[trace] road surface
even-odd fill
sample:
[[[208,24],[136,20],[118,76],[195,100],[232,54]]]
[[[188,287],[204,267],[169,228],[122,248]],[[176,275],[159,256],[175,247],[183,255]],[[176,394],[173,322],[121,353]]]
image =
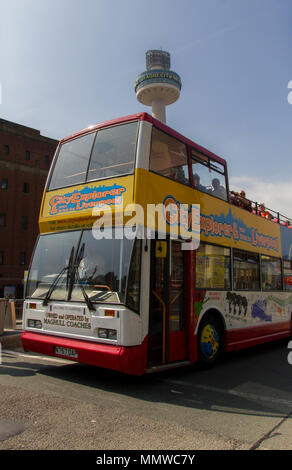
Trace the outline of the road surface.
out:
[[[49,358],[19,351],[3,351],[0,369],[0,449],[90,449],[134,450],[247,449],[292,449],[292,365],[288,364],[288,341],[285,340],[235,353],[229,353],[211,370],[201,370],[197,365],[160,373],[146,375],[142,377],[133,377],[60,359]]]

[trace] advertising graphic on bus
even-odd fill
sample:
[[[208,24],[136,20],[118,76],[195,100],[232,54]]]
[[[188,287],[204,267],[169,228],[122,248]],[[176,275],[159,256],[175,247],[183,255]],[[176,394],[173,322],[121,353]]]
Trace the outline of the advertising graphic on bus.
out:
[[[70,136],[60,142],[45,186],[39,219],[40,235],[35,247],[27,279],[24,307],[22,342],[24,349],[136,375],[199,361],[207,365],[213,364],[223,351],[231,351],[291,336],[292,292],[292,231],[286,218],[275,212],[268,217],[258,204],[230,191],[226,161],[186,138],[146,113],[140,113],[100,124]]]

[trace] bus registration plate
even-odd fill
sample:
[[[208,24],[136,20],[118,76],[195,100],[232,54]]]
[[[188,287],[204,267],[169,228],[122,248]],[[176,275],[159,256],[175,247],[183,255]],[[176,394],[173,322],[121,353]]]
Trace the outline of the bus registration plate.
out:
[[[74,349],[67,348],[61,347],[55,347],[55,354],[70,358],[78,359],[78,354],[76,350]]]

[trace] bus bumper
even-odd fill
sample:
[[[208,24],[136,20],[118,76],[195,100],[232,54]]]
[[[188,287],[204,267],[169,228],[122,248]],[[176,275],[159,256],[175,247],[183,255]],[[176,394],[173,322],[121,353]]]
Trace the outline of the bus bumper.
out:
[[[113,370],[133,375],[141,375],[145,373],[147,362],[147,337],[141,345],[128,347],[103,344],[94,342],[84,341],[67,338],[35,333],[26,331],[23,331],[21,335],[21,341],[24,350],[38,353],[50,356],[59,357],[94,366]],[[56,347],[77,351],[77,358],[69,357],[56,353]]]

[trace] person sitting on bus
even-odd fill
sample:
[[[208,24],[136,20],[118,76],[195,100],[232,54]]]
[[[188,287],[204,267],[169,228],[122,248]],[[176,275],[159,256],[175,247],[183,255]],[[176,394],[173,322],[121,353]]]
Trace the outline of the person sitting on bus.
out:
[[[218,178],[214,178],[212,181],[212,185],[211,194],[222,199],[226,199],[226,189],[221,185],[219,180]]]
[[[247,199],[246,200],[246,195],[244,190],[241,190],[238,194],[238,192],[231,191],[231,203],[232,203],[237,206],[249,211],[250,212],[252,212],[252,208],[251,201]]]
[[[229,194],[229,199],[231,203],[237,206],[239,206],[239,204],[238,193],[234,191],[230,191]]]
[[[196,172],[193,177],[194,184],[194,188],[200,191],[205,191],[206,193],[206,188],[200,184],[200,177]]]
[[[258,215],[259,215],[264,218],[271,220],[273,218],[272,214],[269,213],[266,209],[264,204],[262,202],[260,205],[259,203],[258,210]]]
[[[281,222],[281,225],[291,228],[291,221],[288,219],[287,219],[283,222]]]
[[[176,181],[185,184],[188,182],[186,178],[186,176],[184,170],[182,166],[172,167],[171,170],[170,177]]]
[[[97,254],[95,248],[94,250],[94,245],[87,244],[86,249],[85,256],[81,260],[78,267],[78,272],[80,280],[89,284],[99,283],[103,280],[105,272],[105,260],[102,256]]]
[[[246,198],[246,196],[245,191],[241,190],[239,193],[239,197],[240,207],[245,208],[243,209],[250,211],[248,212],[252,212],[252,208],[251,201]]]

